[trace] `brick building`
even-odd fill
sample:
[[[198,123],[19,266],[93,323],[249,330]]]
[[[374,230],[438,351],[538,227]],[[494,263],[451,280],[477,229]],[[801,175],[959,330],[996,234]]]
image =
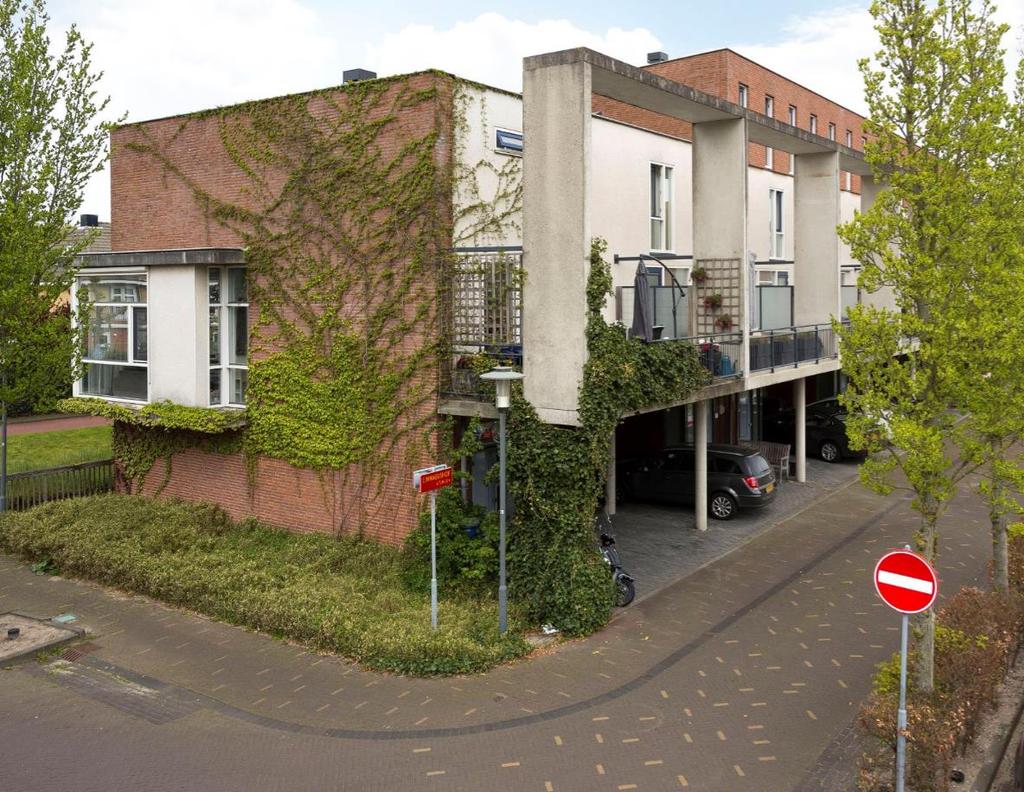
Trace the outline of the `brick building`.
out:
[[[444,251],[429,273],[437,282],[436,330],[453,348],[427,376],[430,397],[396,418],[396,424],[426,427],[425,445],[396,444],[388,472],[371,487],[357,463],[316,470],[265,454],[251,468],[240,454],[211,454],[195,448],[175,454],[165,482],[158,472],[147,478],[144,492],[219,502],[235,517],[251,516],[295,530],[360,533],[394,544],[412,529],[419,504],[409,485],[410,470],[436,461],[439,416],[494,418],[466,361],[479,354],[524,366],[526,394],[544,421],[573,425],[585,350],[582,306],[590,238],[608,240],[615,294],[604,310],[607,320],[629,322],[637,261],[646,261],[664,338],[708,349],[713,385],[651,414],[623,420],[618,445],[756,441],[773,399],[796,405],[837,392],[840,365],[829,321],[862,297],[853,284],[855,267],[834,229],[877,193],[861,156],[861,116],[729,50],[654,62],[641,70],[584,49],[527,58],[522,97],[434,72],[389,78],[390,90],[436,91],[435,102],[397,109],[381,144],[393,151],[426,134],[435,134],[434,160],[451,184],[438,198]],[[229,154],[214,111],[124,126],[112,135],[113,253],[83,257],[83,278],[93,285],[102,315],[90,334],[89,369],[75,393],[133,404],[164,401],[231,411],[245,407],[249,366],[276,350],[249,341],[260,338],[259,309],[246,290],[247,252],[237,231],[210,216],[211,201],[256,209],[243,171]],[[701,306],[691,270],[706,267],[723,294],[731,325]],[[473,498],[486,505],[493,494],[482,476],[494,456],[486,449],[474,463]],[[310,95],[327,118],[350,87]],[[304,413],[288,424],[297,434],[319,431],[315,419]],[[401,258],[371,263],[381,272],[400,273],[411,263]],[[272,193],[293,174],[279,170],[262,174]],[[522,295],[508,274],[521,260],[526,276]],[[412,346],[427,341],[421,329],[408,333]],[[451,271],[441,272],[440,257],[456,262]],[[358,305],[345,306],[358,327]]]

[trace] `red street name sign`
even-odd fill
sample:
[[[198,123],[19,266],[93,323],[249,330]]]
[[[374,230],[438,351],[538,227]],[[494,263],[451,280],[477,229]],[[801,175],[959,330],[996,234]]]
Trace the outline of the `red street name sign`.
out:
[[[438,465],[413,472],[413,486],[421,494],[430,492],[453,485],[453,469],[447,465]]]
[[[883,556],[876,565],[874,576],[876,591],[885,603],[901,613],[912,614],[923,612],[932,606],[938,594],[938,579],[934,570],[924,558],[908,550],[894,550]]]

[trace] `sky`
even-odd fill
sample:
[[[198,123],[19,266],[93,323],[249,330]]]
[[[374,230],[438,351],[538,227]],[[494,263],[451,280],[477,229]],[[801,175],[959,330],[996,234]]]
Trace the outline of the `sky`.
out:
[[[673,57],[724,47],[731,48],[852,109],[863,113],[862,80],[855,64],[877,47],[866,0],[777,0],[771,4],[753,0],[649,0],[643,3],[601,3],[594,0],[521,0],[513,5],[434,1],[338,2],[315,0],[49,0],[55,40],[73,22],[92,43],[94,64],[104,72],[100,91],[111,97],[109,116],[136,121],[339,84],[345,68],[368,68],[383,76],[434,67],[502,88],[520,90],[522,57],[583,45],[639,66],[646,62],[646,52],[661,50]],[[92,179],[81,210],[109,219],[109,173],[105,171]],[[1004,43],[1015,54],[1024,42],[1024,1],[999,0],[1001,18],[1015,27]]]

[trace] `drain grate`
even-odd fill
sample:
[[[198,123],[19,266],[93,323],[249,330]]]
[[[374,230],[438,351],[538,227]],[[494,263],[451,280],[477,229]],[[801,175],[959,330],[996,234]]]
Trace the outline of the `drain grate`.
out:
[[[60,659],[71,662],[76,662],[88,654],[101,647],[91,642],[83,642],[67,649],[60,654]]]

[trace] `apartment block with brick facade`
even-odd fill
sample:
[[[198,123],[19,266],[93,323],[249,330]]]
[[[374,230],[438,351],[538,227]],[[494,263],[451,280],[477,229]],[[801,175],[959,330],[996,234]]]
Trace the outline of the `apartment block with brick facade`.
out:
[[[438,294],[440,323],[453,348],[440,362],[432,398],[404,419],[436,427],[439,417],[494,419],[494,409],[481,394],[471,363],[478,354],[523,367],[525,393],[545,421],[575,425],[578,387],[585,361],[584,290],[591,238],[608,240],[615,294],[604,310],[608,321],[630,325],[638,264],[652,285],[654,318],[665,342],[697,344],[714,380],[708,388],[643,416],[624,416],[615,445],[620,458],[693,441],[758,442],[777,404],[801,405],[840,388],[840,364],[830,322],[861,296],[851,282],[852,263],[834,228],[877,194],[861,156],[860,116],[728,50],[634,67],[586,49],[526,58],[522,97],[432,72],[392,79],[422,87],[441,83],[452,100],[441,113],[411,110],[394,127],[393,146],[440,123],[436,155],[453,176],[445,229],[454,264]],[[108,320],[95,322],[87,357],[93,363],[75,393],[138,404],[162,400],[229,410],[243,407],[258,306],[247,302],[245,251],[229,228],[212,221],[189,183],[231,201],[245,201],[244,179],[228,157],[212,116],[200,113],[185,127],[182,116],[123,127],[112,135],[113,253],[84,257],[83,279],[96,284],[94,298]],[[358,533],[395,543],[413,528],[419,505],[408,481],[411,468],[435,462],[429,448],[413,460],[400,446],[382,486],[370,488],[350,470],[314,471],[262,456],[251,475],[242,456],[185,451],[173,458],[166,481],[148,477],[145,492],[218,502],[235,517],[251,516],[294,530]],[[484,474],[494,458],[487,447],[473,463],[472,498],[487,506],[495,495]],[[159,140],[178,177],[140,150],[140,139]],[[804,476],[803,445],[794,450],[798,478]],[[609,461],[609,503],[614,503],[614,458]],[[716,309],[703,304],[712,291],[724,300]],[[477,218],[459,208],[485,206]],[[520,264],[526,272],[522,287],[514,272]]]

